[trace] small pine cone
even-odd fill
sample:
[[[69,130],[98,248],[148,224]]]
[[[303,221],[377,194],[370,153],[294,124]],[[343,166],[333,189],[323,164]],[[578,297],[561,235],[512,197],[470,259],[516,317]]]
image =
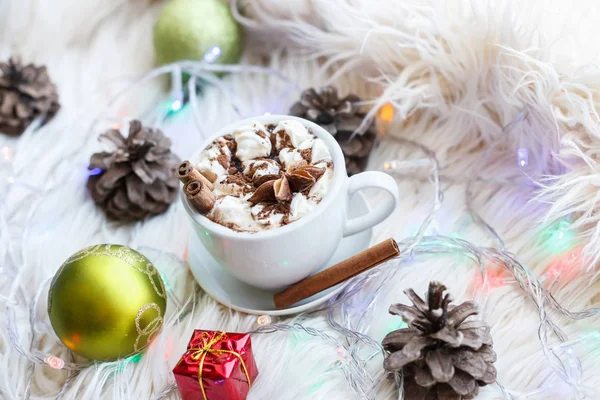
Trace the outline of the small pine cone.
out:
[[[42,125],[49,121],[60,108],[56,87],[50,80],[45,66],[38,67],[32,64],[23,66],[20,60],[12,58],[6,63],[0,63],[0,132],[13,136],[19,136],[35,118],[44,115]]]
[[[93,154],[90,161],[89,169],[98,173],[90,176],[87,185],[93,199],[98,205],[104,209],[109,218],[125,222],[141,220],[147,217],[163,213],[176,198],[179,182],[174,173],[179,163],[179,158],[170,150],[171,142],[160,130],[143,127],[140,121],[134,120],[130,122],[128,138],[124,138],[119,131],[112,129],[102,134],[100,138],[109,140],[116,148],[114,152],[102,152]]]
[[[478,314],[477,304],[469,300],[457,306],[449,304],[452,300],[444,285],[431,281],[425,301],[411,289],[404,291],[414,305],[395,304],[391,306],[389,312],[402,317],[409,327],[390,332],[382,341],[384,349],[390,353],[384,361],[384,368],[389,371],[402,371],[404,375],[404,389],[407,400],[435,399],[442,400],[463,400],[475,398],[479,392],[479,387],[495,382],[496,370],[493,364],[496,360],[496,355],[492,347],[492,339],[489,326],[483,321],[464,321],[469,317]]]
[[[331,86],[321,88],[318,92],[311,88],[303,92],[300,100],[291,107],[289,114],[307,119],[321,126],[332,134],[340,145],[345,157],[347,171],[350,176],[363,171],[366,167],[369,155],[375,142],[376,134],[372,123],[362,135],[357,134],[352,137],[353,132],[360,126],[366,114],[356,105],[361,99],[357,96],[352,94],[340,99],[335,88]]]

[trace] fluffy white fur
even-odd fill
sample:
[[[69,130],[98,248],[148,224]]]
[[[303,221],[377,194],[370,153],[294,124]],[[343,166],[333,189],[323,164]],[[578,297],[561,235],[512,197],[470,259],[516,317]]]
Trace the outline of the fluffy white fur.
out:
[[[90,154],[100,148],[95,139],[102,126],[89,127],[126,78],[133,77],[153,67],[151,28],[162,4],[143,1],[0,1],[0,59],[19,52],[25,59],[47,64],[59,88],[63,109],[51,124],[16,139],[0,137],[0,143],[15,150],[14,170],[0,169],[0,314],[4,323],[0,331],[0,398],[79,399],[153,399],[174,382],[171,372],[194,328],[248,331],[256,328],[255,318],[225,309],[203,294],[177,259],[156,249],[182,257],[189,232],[181,206],[172,206],[167,214],[133,226],[109,224],[85,194],[86,167]],[[592,271],[600,256],[600,232],[596,202],[600,177],[597,166],[599,72],[592,68],[570,68],[571,59],[557,58],[554,43],[540,40],[537,27],[547,27],[548,19],[533,20],[540,9],[528,4],[492,4],[425,1],[260,0],[244,3],[238,18],[248,31],[249,41],[245,62],[257,63],[267,54],[269,65],[296,79],[300,87],[333,83],[343,92],[357,91],[375,107],[389,100],[397,107],[397,118],[388,135],[420,141],[435,150],[446,175],[445,198],[429,232],[465,238],[478,245],[495,246],[494,241],[465,215],[465,180],[480,177],[473,187],[475,209],[500,233],[510,251],[539,277],[557,260],[541,226],[569,216],[588,257],[577,277],[554,284],[553,293],[562,305],[574,311],[596,304],[599,286]],[[87,245],[103,242],[125,243],[146,253],[167,277],[172,294],[166,327],[138,364],[107,363],[93,365],[67,380],[68,373],[33,364],[24,355],[55,354],[69,361],[71,356],[52,333],[45,311],[45,291],[31,316],[28,308],[38,290],[70,254]],[[491,324],[498,358],[499,381],[514,395],[546,390],[534,398],[598,398],[598,340],[591,335],[571,348],[581,358],[583,389],[576,393],[554,372],[539,345],[537,311],[508,277],[503,286],[475,294],[483,307],[483,315]],[[249,399],[354,399],[334,346],[303,333],[281,333],[252,337],[260,373]],[[409,286],[422,293],[431,278],[445,282],[459,299],[472,297],[478,271],[460,254],[422,260],[403,266],[385,288],[362,331],[379,341],[399,320],[387,314],[388,304],[407,300],[401,291]],[[432,189],[423,171],[410,171],[398,181],[404,197],[394,216],[376,229],[376,239],[413,236],[430,208]],[[245,100],[242,115],[285,110],[293,98],[267,107],[261,100],[273,92],[274,79],[231,75],[227,80]],[[221,94],[209,90],[199,99],[205,133],[238,118]],[[146,85],[110,111],[123,118],[132,117],[160,102],[161,80]],[[163,126],[179,155],[185,158],[200,140],[188,114]],[[369,164],[379,170],[384,160],[423,158],[420,153],[389,138],[377,148]],[[555,318],[572,341],[598,327],[598,318],[574,320]],[[369,392],[369,398],[393,399],[398,397],[392,381],[384,381]],[[322,316],[309,316],[298,322],[334,334]],[[528,148],[531,162],[524,170],[516,165],[516,149]],[[382,358],[377,356],[364,367],[375,377],[381,377]],[[497,385],[483,389],[480,398],[503,398]],[[8,336],[7,323],[19,330],[19,349],[12,345]],[[559,34],[579,27],[578,20],[564,17],[565,25]],[[371,204],[376,206],[381,194],[369,193]],[[8,190],[4,178],[11,175],[16,181]],[[581,9],[591,19],[595,9]],[[30,319],[34,321],[35,337],[31,336]],[[590,53],[574,62],[590,61]]]

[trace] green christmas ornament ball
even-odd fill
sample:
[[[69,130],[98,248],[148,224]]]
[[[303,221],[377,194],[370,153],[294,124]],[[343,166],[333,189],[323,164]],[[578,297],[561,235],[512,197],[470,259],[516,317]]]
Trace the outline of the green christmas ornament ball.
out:
[[[63,344],[75,353],[92,360],[107,361],[123,358],[139,353],[151,343],[162,327],[167,304],[167,297],[165,287],[159,272],[147,258],[129,247],[111,244],[102,244],[86,248],[71,256],[59,269],[52,280],[48,296],[48,313],[53,329]]]
[[[221,54],[214,62],[222,64],[233,64],[238,62],[241,56],[243,48],[242,30],[234,18],[228,5],[219,0],[171,0],[165,6],[154,28],[154,46],[158,64],[165,64],[183,60],[201,60],[206,52],[216,45],[220,48]]]

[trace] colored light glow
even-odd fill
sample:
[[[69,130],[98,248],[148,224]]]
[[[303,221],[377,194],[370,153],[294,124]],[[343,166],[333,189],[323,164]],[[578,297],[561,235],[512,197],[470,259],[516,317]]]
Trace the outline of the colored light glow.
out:
[[[524,148],[519,148],[517,151],[517,162],[520,167],[524,167],[528,165],[529,164],[528,149]]]
[[[90,170],[89,170],[88,174],[89,176],[93,176],[101,174],[104,171],[100,168],[94,168]]]
[[[164,352],[165,352],[164,356],[164,360],[166,361],[170,358],[174,348],[174,342],[171,336],[167,336],[164,347]],[[155,343],[159,341],[157,341],[152,342]]]
[[[346,359],[346,353],[345,349],[341,346],[338,346],[336,349],[336,351],[339,357],[344,360]]]
[[[556,256],[552,259],[542,277],[544,281],[550,282],[550,284],[556,281],[567,282],[571,281],[578,273],[582,266],[583,261],[581,256],[582,246],[572,251]]]
[[[266,315],[262,315],[257,318],[257,324],[262,326],[269,325],[271,322],[272,321],[270,316]]]
[[[472,296],[479,291],[483,291],[484,293],[488,293],[497,288],[504,286],[507,280],[510,276],[506,270],[495,264],[485,264],[486,276],[484,277],[478,270],[470,286],[470,291]]]
[[[119,363],[117,367],[116,372],[119,373],[123,372],[123,371],[127,365],[131,363],[136,364],[140,361],[142,357],[142,353],[138,353],[134,355],[124,359],[123,361]]]
[[[554,254],[562,253],[572,248],[575,237],[575,233],[570,228],[570,222],[566,220],[561,220],[545,229],[542,234],[545,244],[547,250]]]
[[[182,107],[182,105],[183,105],[181,100],[176,100],[172,103],[171,107],[171,111],[175,112],[179,111]]]
[[[0,161],[3,163],[11,163],[13,159],[13,153],[11,148],[7,146],[0,146]]]
[[[125,363],[132,363],[136,364],[140,361],[142,357],[142,353],[139,353],[125,359]]]
[[[44,361],[45,361],[47,365],[54,369],[62,369],[64,366],[64,362],[61,358],[54,356],[49,356],[47,357],[46,357]]]
[[[189,249],[187,245],[186,245],[183,252],[183,259],[184,261],[188,261],[189,257]]]
[[[395,109],[392,103],[388,102],[381,106],[377,112],[377,116],[381,121],[389,123],[394,119],[395,113]]]
[[[66,347],[72,350],[76,349],[76,344],[72,341],[65,337],[66,338],[62,338],[62,340]]]
[[[165,274],[161,273],[159,273],[160,276],[164,284],[166,290],[169,291],[171,290],[171,287],[168,280],[167,279]]]
[[[221,48],[217,46],[213,46],[204,54],[203,59],[204,61],[208,63],[212,63],[216,61],[221,55],[222,53]]]
[[[387,329],[387,333],[397,330],[401,329],[409,327],[408,326],[408,324],[401,319],[399,320],[396,318],[394,318],[392,322],[388,327]]]
[[[325,381],[323,380],[320,381],[312,385],[310,391],[311,393],[319,389],[324,385]]]

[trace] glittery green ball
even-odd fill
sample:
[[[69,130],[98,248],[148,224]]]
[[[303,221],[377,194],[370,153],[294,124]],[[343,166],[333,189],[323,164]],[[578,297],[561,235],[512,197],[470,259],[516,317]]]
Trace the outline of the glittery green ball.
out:
[[[51,283],[48,298],[48,314],[55,333],[65,345],[75,353],[92,360],[104,361],[127,357],[139,353],[151,343],[162,327],[167,304],[167,296],[165,287],[159,272],[147,258],[129,247],[112,244],[102,244],[86,248],[71,256],[59,269]]]
[[[171,0],[165,6],[154,28],[154,45],[158,64],[164,64],[184,60],[199,60],[203,58],[204,54],[214,46],[218,46],[221,50],[221,54],[215,63],[226,64],[232,64],[238,62],[243,50],[242,30],[234,18],[228,5],[219,0]]]

